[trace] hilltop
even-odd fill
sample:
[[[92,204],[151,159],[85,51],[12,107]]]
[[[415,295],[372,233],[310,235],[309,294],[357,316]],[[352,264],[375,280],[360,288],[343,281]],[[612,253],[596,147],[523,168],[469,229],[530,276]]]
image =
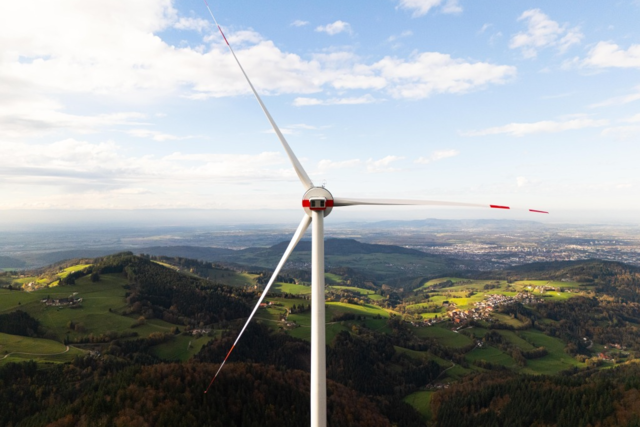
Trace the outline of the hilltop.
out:
[[[432,255],[416,250],[393,245],[370,244],[351,239],[339,239],[331,238],[325,240],[325,263],[328,268],[349,267],[366,274],[373,278],[386,279],[401,277],[425,275],[436,275],[451,271],[466,264],[442,256]],[[151,255],[197,259],[202,261],[231,263],[253,268],[272,269],[279,261],[289,242],[282,242],[267,248],[249,248],[238,250],[205,247],[183,246],[149,247],[141,249],[137,252]],[[309,240],[301,240],[289,259],[286,268],[300,269],[309,267],[311,247]]]

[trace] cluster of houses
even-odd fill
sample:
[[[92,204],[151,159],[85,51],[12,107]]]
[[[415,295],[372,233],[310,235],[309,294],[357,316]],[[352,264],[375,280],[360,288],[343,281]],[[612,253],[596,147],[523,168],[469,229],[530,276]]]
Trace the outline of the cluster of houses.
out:
[[[61,298],[55,299],[48,297],[40,301],[48,306],[60,307],[63,306],[72,306],[81,304],[83,300],[82,298],[76,298],[76,293],[66,298]]]
[[[444,306],[448,307],[448,317],[455,323],[461,323],[472,320],[477,320],[488,319],[492,311],[497,307],[503,305],[509,305],[518,302],[528,305],[539,304],[542,300],[537,298],[528,292],[520,292],[513,297],[497,294],[488,295],[485,300],[476,303],[474,308],[467,310],[459,310],[456,305],[447,301],[443,302]],[[441,319],[430,319],[424,323],[430,325]]]

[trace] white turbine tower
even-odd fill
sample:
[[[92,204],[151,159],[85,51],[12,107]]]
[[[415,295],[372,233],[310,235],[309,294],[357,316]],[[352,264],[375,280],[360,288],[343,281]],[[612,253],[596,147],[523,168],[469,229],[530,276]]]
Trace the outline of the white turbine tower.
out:
[[[312,225],[312,275],[311,342],[311,427],[326,427],[326,364],[325,315],[324,238],[324,218],[331,212],[333,207],[340,207],[362,205],[419,205],[511,209],[506,206],[442,201],[387,199],[367,199],[335,197],[323,187],[314,186],[311,180],[295,155],[259,96],[216,20],[206,0],[204,0],[208,10],[258,102],[285,150],[305,190],[302,200],[302,206],[305,213],[287,248],[244,326],[209,385],[213,383],[270,289],[282,268],[311,223]],[[531,212],[540,213],[549,213],[541,210],[527,209]]]

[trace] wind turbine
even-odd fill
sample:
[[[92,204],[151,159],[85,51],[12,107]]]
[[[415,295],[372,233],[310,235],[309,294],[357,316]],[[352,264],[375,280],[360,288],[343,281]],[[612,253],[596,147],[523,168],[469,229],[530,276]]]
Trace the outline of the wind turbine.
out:
[[[329,215],[334,207],[341,207],[363,205],[418,205],[464,207],[475,207],[499,209],[512,209],[507,206],[443,201],[388,199],[369,199],[334,197],[324,186],[315,186],[295,155],[258,94],[215,18],[206,0],[203,0],[218,29],[268,120],[280,141],[305,191],[302,197],[302,207],[305,213],[289,244],[252,312],[205,392],[210,388],[252,319],[284,265],[309,226],[312,225],[312,267],[311,296],[312,300],[311,319],[311,427],[326,427],[326,351],[325,316],[324,237],[324,218]],[[529,208],[530,212],[547,214],[548,212]]]

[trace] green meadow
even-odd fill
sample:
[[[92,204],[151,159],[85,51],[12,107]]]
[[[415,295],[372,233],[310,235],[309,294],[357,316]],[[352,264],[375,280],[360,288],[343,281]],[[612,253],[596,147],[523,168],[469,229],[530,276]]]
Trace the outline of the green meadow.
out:
[[[91,282],[88,276],[77,280],[76,285],[70,286],[58,287],[51,289],[44,288],[31,292],[0,290],[0,313],[19,309],[24,311],[40,321],[43,327],[52,332],[60,342],[67,336],[72,340],[89,334],[98,335],[112,331],[136,331],[142,338],[154,332],[167,332],[174,326],[159,319],[148,319],[144,325],[131,329],[138,316],[124,316],[118,313],[126,308],[124,281],[120,275],[102,275],[99,282]],[[78,298],[83,298],[82,304],[78,308],[46,306],[41,300],[48,297],[60,298],[68,297],[74,294]],[[68,329],[69,321],[75,324],[82,324],[79,331]]]
[[[405,397],[403,401],[407,403],[416,409],[422,416],[426,420],[430,420],[432,416],[431,407],[431,397],[434,392],[430,391],[417,391]]]
[[[473,342],[470,338],[463,334],[454,332],[449,329],[436,325],[434,326],[412,328],[413,333],[418,337],[435,339],[444,346],[454,348],[461,348],[472,344]]]
[[[412,358],[426,361],[431,360],[435,362],[443,368],[449,368],[453,367],[453,363],[437,356],[433,354],[428,351],[418,351],[404,348],[398,346],[394,346],[396,352],[404,354]]]
[[[164,360],[176,360],[185,361],[189,359],[199,352],[204,345],[213,339],[213,337],[203,336],[197,338],[189,335],[175,335],[170,341],[154,346],[151,351],[152,354]]]
[[[39,338],[26,337],[0,333],[0,364],[36,359],[45,362],[52,362],[57,363],[70,361],[76,356],[85,352],[71,346],[67,351],[66,346],[61,343],[47,339]]]
[[[312,287],[298,284],[285,283],[277,282],[272,285],[272,292],[283,293],[287,293],[295,295],[307,295],[311,294],[311,288]]]
[[[465,355],[465,359],[470,362],[479,361],[483,360],[490,363],[504,366],[508,368],[516,368],[516,361],[509,355],[494,347],[485,345],[481,348],[477,347]]]
[[[531,360],[527,360],[527,366],[521,370],[526,373],[551,375],[573,367],[585,367],[585,364],[579,362],[568,354],[564,352],[565,343],[558,338],[548,336],[539,331],[531,330],[519,332],[520,336],[536,347],[544,346],[549,354],[541,358]]]

